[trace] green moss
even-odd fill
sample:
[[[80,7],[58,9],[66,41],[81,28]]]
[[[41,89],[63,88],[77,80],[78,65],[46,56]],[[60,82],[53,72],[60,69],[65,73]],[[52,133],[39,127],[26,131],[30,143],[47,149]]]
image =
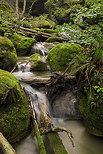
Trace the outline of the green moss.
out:
[[[49,19],[48,20],[48,15],[44,14],[38,17],[32,18],[34,19],[30,21],[31,27],[34,28],[52,28],[56,25],[55,22]]]
[[[98,64],[100,61],[97,63],[97,66],[94,66],[91,62],[90,65],[92,66],[88,66],[86,70],[85,71],[86,73],[88,68],[89,73],[88,74],[88,75],[83,74],[84,76],[88,76],[87,78],[88,78],[86,83],[86,78],[85,79],[85,83],[81,89],[82,99],[81,98],[79,107],[85,123],[88,131],[92,134],[98,136],[103,136],[103,77],[102,75],[101,64],[99,69],[98,65]],[[81,86],[82,84],[84,80],[83,79],[80,84]],[[95,67],[93,71],[91,68]],[[90,71],[92,70],[92,72]],[[84,77],[82,78],[84,79]],[[96,62],[96,59],[95,60]],[[97,60],[98,62],[98,59]],[[90,73],[91,72],[91,75]],[[80,75],[81,77],[81,74]],[[79,79],[80,81],[80,78]]]
[[[40,31],[47,33],[53,34],[51,33],[56,33],[54,29],[40,29]]]
[[[81,100],[80,103],[79,108],[84,120],[87,130],[92,134],[98,136],[103,136],[103,103],[98,105],[97,106],[98,102],[94,103],[96,102],[90,102],[88,98],[85,98]],[[102,99],[103,95],[101,98],[102,103],[103,101],[103,97]]]
[[[49,51],[48,56],[48,60],[52,70],[54,71],[58,70],[62,71],[66,69],[69,63],[74,57],[76,54],[80,53],[83,49],[79,44],[73,43],[62,43],[57,45]]]
[[[36,20],[38,19],[30,21],[32,28],[38,28],[36,27],[41,28],[50,28],[51,26],[49,22],[49,21],[42,19]]]
[[[37,53],[35,54],[34,54],[30,56],[30,60],[33,62],[32,69],[38,71],[45,71],[46,69],[46,63],[43,59],[43,55],[42,57],[41,55]]]
[[[26,99],[23,92],[19,82],[12,74],[6,71],[0,70],[0,132],[2,132],[5,137],[11,142],[14,142],[21,138],[26,132],[28,128],[29,122],[29,111]]]
[[[12,35],[11,39],[17,51],[18,55],[26,55],[30,50],[33,44],[37,42],[36,41],[35,39],[23,36],[16,33],[13,35]]]
[[[45,146],[44,145],[43,141],[42,136],[41,136],[39,131],[36,131],[36,136],[39,148],[40,154],[46,154]]]
[[[0,67],[1,69],[10,70],[13,68],[17,61],[17,57],[15,48],[14,48],[13,44],[8,38],[0,36]]]
[[[65,148],[58,134],[56,133],[49,133],[44,137],[46,138],[46,142],[47,142],[48,142],[48,146],[47,143],[45,144],[47,145],[46,149],[48,150],[49,148],[49,153],[51,149],[51,153],[54,154],[68,154],[68,153]]]
[[[45,41],[48,42],[52,42],[50,43],[54,42],[58,42],[58,39],[55,37],[50,37]]]

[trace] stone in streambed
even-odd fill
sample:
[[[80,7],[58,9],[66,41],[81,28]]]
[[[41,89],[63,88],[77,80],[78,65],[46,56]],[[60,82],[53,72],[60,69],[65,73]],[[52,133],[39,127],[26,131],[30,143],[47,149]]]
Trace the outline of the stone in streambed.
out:
[[[45,57],[41,56],[41,55],[37,53],[35,54],[34,54],[30,56],[31,70],[38,71],[46,71],[47,70],[47,66]]]

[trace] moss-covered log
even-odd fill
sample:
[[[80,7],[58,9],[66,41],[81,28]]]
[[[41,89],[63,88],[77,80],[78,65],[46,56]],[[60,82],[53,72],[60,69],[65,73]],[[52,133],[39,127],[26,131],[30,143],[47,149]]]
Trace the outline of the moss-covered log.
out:
[[[57,132],[53,133],[49,133],[46,135],[45,136],[45,143],[47,152],[51,153],[50,152],[53,154],[68,154],[68,153],[65,148],[62,142],[62,141],[59,136]]]

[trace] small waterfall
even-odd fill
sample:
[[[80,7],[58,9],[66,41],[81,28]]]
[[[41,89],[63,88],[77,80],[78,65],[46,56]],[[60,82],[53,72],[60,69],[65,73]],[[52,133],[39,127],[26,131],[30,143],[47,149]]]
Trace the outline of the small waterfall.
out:
[[[41,113],[45,114],[43,115],[46,116],[47,112],[49,116],[51,116],[49,102],[45,94],[42,93],[37,90],[32,88],[30,85],[23,83],[21,83],[21,84],[23,88],[26,93],[27,98],[28,96],[29,95],[31,99],[35,110],[36,116],[38,123],[39,125],[40,123],[40,117]]]
[[[44,53],[48,52],[45,50],[48,50],[44,47],[43,42],[39,42],[41,43],[37,43],[32,47],[31,52],[32,54],[36,53],[40,53],[39,54],[45,57],[47,55]]]
[[[30,72],[30,63],[25,63],[27,62],[21,63],[20,62],[16,65],[18,66],[18,71],[26,72]]]
[[[38,53],[43,56],[45,57],[50,49],[51,49],[56,45],[52,43],[43,42],[39,42],[35,44],[34,44],[31,50],[31,54]]]
[[[30,66],[29,57],[23,57],[25,58],[20,57],[19,60],[19,62],[17,64],[17,71],[12,73],[14,74],[12,75],[16,76],[19,80],[30,80],[31,81],[34,77],[35,79],[35,74],[31,72],[30,71]]]

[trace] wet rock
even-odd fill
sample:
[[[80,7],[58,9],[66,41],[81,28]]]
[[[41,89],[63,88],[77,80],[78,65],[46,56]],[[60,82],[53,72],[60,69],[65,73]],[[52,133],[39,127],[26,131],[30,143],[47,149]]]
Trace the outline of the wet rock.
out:
[[[34,54],[30,56],[30,60],[31,70],[38,71],[46,71],[47,70],[47,66],[45,57],[41,56],[41,55],[37,53],[35,54]]]
[[[75,119],[79,119],[81,118],[80,113],[78,107],[78,101],[76,97],[76,93],[72,90],[71,91],[69,90],[67,91],[65,91],[58,96],[53,102],[52,106],[53,114],[54,117],[62,118]]]

